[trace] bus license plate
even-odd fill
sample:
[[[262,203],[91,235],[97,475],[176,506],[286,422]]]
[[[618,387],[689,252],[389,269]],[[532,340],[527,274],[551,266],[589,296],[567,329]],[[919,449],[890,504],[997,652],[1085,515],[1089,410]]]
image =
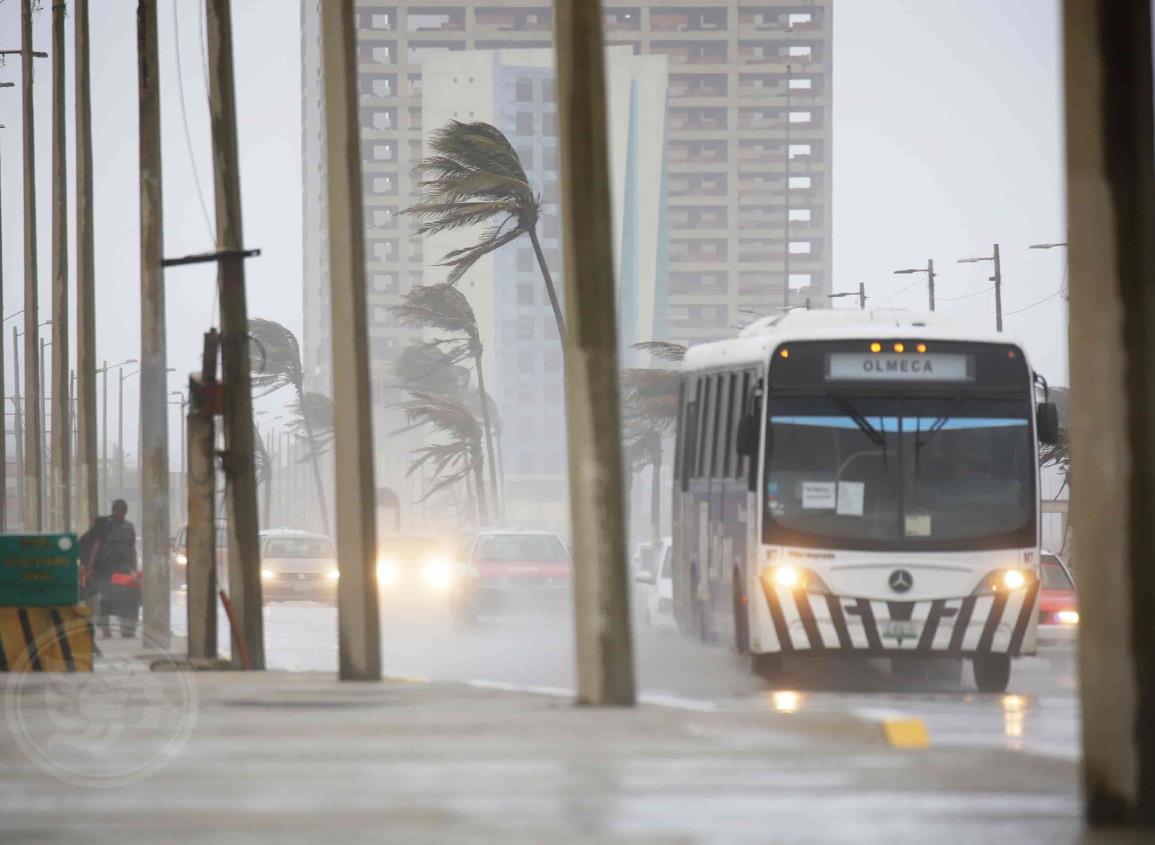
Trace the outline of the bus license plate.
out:
[[[917,638],[919,631],[914,621],[890,621],[885,626],[883,632],[883,636],[888,639],[894,639],[898,640]]]

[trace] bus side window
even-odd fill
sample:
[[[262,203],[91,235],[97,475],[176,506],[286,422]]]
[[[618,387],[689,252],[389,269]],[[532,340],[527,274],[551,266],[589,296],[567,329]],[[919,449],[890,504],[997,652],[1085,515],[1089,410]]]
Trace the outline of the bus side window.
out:
[[[734,427],[739,414],[735,407],[735,399],[737,384],[737,375],[732,373],[727,377],[727,403],[726,408],[727,420],[723,445],[723,459],[720,477],[728,479],[731,475],[733,465],[732,454],[734,450]]]
[[[682,462],[681,489],[686,492],[690,480],[695,474],[697,455],[696,447],[698,436],[699,403],[698,398],[701,393],[702,380],[697,378],[691,391],[695,397],[686,401],[684,417],[685,423],[682,433]]]
[[[728,464],[728,455],[726,450],[728,443],[730,392],[729,386],[733,377],[726,374],[722,374],[717,377],[716,398],[715,433],[712,443],[714,455],[711,477],[720,479],[726,477],[726,468]]]
[[[697,465],[695,477],[700,478],[708,477],[709,471],[709,459],[711,439],[713,433],[711,424],[713,417],[712,411],[713,403],[713,379],[707,376],[703,378],[702,400],[700,407],[700,428],[697,446]]]
[[[732,416],[728,444],[728,456],[732,456],[732,461],[728,466],[727,476],[737,478],[742,478],[742,457],[737,451],[737,440],[738,428],[745,409],[745,399],[748,388],[749,377],[747,373],[733,375],[731,403],[731,412]]]
[[[678,393],[678,414],[674,434],[675,440],[674,455],[673,478],[675,482],[681,482],[684,472],[684,450],[683,446],[686,427],[686,384],[684,379],[680,379]]]

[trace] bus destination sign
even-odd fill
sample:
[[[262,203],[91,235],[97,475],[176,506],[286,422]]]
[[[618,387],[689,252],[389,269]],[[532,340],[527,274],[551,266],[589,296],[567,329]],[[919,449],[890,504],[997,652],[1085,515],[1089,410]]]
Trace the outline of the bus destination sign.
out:
[[[970,355],[935,353],[930,354],[898,353],[830,353],[827,358],[826,381],[876,381],[967,382],[974,379]]]

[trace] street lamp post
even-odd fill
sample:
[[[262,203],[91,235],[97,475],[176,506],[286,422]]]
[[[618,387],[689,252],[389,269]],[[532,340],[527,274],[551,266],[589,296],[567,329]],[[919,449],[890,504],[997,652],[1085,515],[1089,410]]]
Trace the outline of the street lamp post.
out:
[[[1068,246],[1067,242],[1054,242],[1052,243],[1042,243],[1029,245],[1029,249],[1036,250],[1048,250],[1058,248],[1062,248],[1066,249]],[[1069,301],[1069,295],[1067,275],[1068,274],[1064,273],[1063,285],[1061,294],[1064,301]]]
[[[867,298],[865,294],[865,284],[860,282],[857,292],[847,292],[828,294],[826,298],[835,299],[853,296],[857,296],[859,300],[860,310],[865,310]]]
[[[103,466],[103,498],[106,505],[108,504],[110,497],[109,483],[110,471],[108,452],[108,385],[107,376],[110,369],[120,370],[127,365],[137,363],[137,359],[127,359],[124,361],[110,365],[105,361],[100,369],[95,371],[102,376],[102,455],[101,462]]]
[[[1001,288],[1002,284],[1001,273],[1001,265],[999,244],[995,243],[993,247],[993,252],[992,256],[961,259],[956,263],[972,263],[993,262],[993,275],[988,279],[994,283],[996,313],[996,328],[1000,333],[1003,329],[1003,321]]]
[[[929,310],[935,312],[935,280],[936,276],[933,259],[928,259],[926,268],[912,268],[897,270],[893,272],[897,275],[927,273],[928,288]]]

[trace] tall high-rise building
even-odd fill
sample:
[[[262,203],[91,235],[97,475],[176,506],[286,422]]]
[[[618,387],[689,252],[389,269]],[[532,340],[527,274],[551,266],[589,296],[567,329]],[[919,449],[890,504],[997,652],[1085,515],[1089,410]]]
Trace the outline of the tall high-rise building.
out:
[[[606,43],[629,47],[636,56],[664,55],[669,73],[663,148],[641,151],[647,163],[659,162],[664,175],[661,229],[668,233],[651,275],[653,319],[632,324],[652,328],[656,338],[691,343],[729,335],[737,325],[786,305],[826,306],[831,288],[831,48],[833,0],[661,0],[604,0]],[[398,400],[389,366],[404,345],[419,334],[396,323],[389,310],[411,286],[432,280],[441,251],[413,235],[415,221],[401,212],[421,197],[413,172],[430,130],[423,87],[431,84],[424,70],[431,56],[444,68],[452,53],[544,49],[552,46],[553,6],[531,0],[475,2],[357,0],[371,345],[376,403],[383,409]],[[310,386],[325,391],[330,382],[319,31],[319,0],[302,0],[304,211],[304,356]],[[383,481],[401,485],[405,458],[381,449]]]

